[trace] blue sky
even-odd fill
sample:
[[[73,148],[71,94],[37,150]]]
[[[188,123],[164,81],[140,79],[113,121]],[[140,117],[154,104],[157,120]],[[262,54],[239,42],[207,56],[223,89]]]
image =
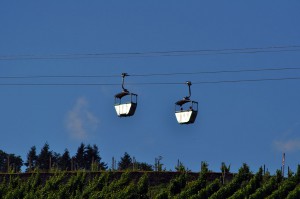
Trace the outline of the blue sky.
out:
[[[154,164],[154,158],[160,156],[167,169],[174,169],[178,158],[192,171],[199,171],[201,161],[208,161],[210,169],[218,172],[222,161],[230,165],[235,172],[245,161],[254,172],[263,164],[272,172],[280,168],[282,152],[286,152],[286,164],[294,170],[299,162],[300,144],[300,103],[299,80],[212,84],[192,84],[192,99],[199,102],[199,114],[194,125],[177,125],[174,113],[174,103],[187,94],[187,87],[183,85],[138,85],[143,82],[184,82],[188,80],[193,82],[267,78],[300,77],[300,70],[258,72],[139,77],[133,76],[126,78],[126,88],[139,95],[137,112],[132,118],[118,118],[113,107],[114,95],[121,91],[121,86],[1,86],[0,102],[0,150],[21,155],[24,160],[31,146],[35,145],[39,150],[47,141],[53,151],[62,153],[67,147],[73,156],[80,143],[97,144],[103,159],[110,167],[113,156],[118,160],[126,151],[137,160]],[[91,1],[87,2],[73,1],[54,1],[48,2],[26,1],[0,1],[0,57],[30,55],[38,57],[77,54],[146,52],[190,50],[252,48],[300,45],[300,2],[295,0],[286,2],[274,1],[189,1],[184,3],[177,1]],[[125,72],[129,74],[176,73],[191,73],[203,71],[238,70],[267,68],[300,67],[299,51],[292,52],[194,55],[180,56],[139,56],[115,58],[57,59],[0,60],[0,76],[65,75],[116,75]],[[28,79],[0,79],[0,84],[13,83],[121,83],[121,77],[112,78],[50,78]]]

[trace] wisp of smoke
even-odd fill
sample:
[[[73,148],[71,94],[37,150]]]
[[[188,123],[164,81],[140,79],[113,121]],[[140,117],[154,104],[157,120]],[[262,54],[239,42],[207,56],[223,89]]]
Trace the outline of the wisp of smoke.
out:
[[[66,128],[67,128],[69,132],[71,137],[73,138],[82,140],[83,139],[87,139],[91,134],[97,130],[99,123],[99,119],[89,110],[88,103],[87,99],[83,97],[79,97],[74,105],[71,109],[67,114],[66,121]]]

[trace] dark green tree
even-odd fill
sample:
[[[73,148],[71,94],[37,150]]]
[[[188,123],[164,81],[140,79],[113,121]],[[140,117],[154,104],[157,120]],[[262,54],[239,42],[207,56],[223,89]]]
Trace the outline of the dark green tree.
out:
[[[52,151],[51,163],[51,167],[59,169],[57,168],[59,168],[60,158],[61,160],[61,155],[59,153],[53,152]]]
[[[36,147],[34,146],[33,145],[27,154],[27,160],[25,164],[26,168],[27,167],[26,171],[33,171],[35,169],[37,165],[38,157],[36,153]]]
[[[153,171],[153,166],[152,165],[145,162],[136,162],[135,164],[138,170],[143,171]]]
[[[77,150],[77,152],[75,156],[75,163],[74,165],[76,169],[84,169],[86,168],[85,157],[86,156],[85,153],[86,149],[85,144],[81,143]]]
[[[96,168],[97,169],[93,168],[95,170],[105,170],[107,169],[107,165],[103,162],[101,162],[101,159],[99,150],[97,146],[97,145],[94,144],[93,146],[89,145],[86,148],[86,150],[84,154],[84,158],[86,163],[86,169],[88,170],[92,170],[92,164],[95,167],[98,167]]]
[[[62,170],[71,170],[71,160],[70,155],[68,149],[65,149],[65,150],[63,154],[60,158],[58,162],[58,168]]]
[[[132,165],[132,159],[128,153],[126,152],[125,152],[123,157],[121,157],[121,159],[119,163],[118,164],[118,169],[120,170],[124,170],[131,169]]]
[[[0,151],[0,172],[4,172],[3,173],[14,171],[12,172],[20,172],[23,165],[23,161],[20,156],[17,156],[13,154],[8,154],[5,152],[1,150]]]
[[[86,169],[89,170],[91,170],[91,167],[93,163],[98,163],[100,159],[98,148],[98,147],[94,145],[94,147],[90,146],[92,145],[87,145],[86,149],[85,150],[84,157],[86,165]],[[94,149],[95,147],[95,151]]]
[[[49,144],[47,143],[45,143],[41,150],[40,154],[38,156],[38,165],[39,169],[44,170],[46,171],[50,169],[50,162],[52,165],[51,161],[52,157],[52,151],[49,150]]]
[[[0,150],[0,171],[3,172],[7,172],[7,155],[4,151]]]
[[[21,168],[23,165],[23,161],[21,157],[19,156],[14,155],[16,154],[8,154],[9,160],[10,171],[11,170],[13,170],[15,172],[21,172]]]
[[[86,169],[89,170],[91,169],[92,163],[94,163],[96,157],[95,156],[93,149],[89,143],[85,148],[84,154],[85,166]]]

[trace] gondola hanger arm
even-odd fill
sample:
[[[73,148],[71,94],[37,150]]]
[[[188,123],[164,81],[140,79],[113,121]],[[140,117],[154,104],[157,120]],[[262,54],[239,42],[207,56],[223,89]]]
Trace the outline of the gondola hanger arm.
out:
[[[192,84],[191,81],[186,81],[187,86],[188,84],[189,91],[189,95],[184,98],[187,99],[189,100],[191,96],[191,88],[190,88]]]
[[[122,86],[123,92],[128,92],[128,90],[124,88],[124,81],[126,76],[130,76],[126,73],[122,73]]]

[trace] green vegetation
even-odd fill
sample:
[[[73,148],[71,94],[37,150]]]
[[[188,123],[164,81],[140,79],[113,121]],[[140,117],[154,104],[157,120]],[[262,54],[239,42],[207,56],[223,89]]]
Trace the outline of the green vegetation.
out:
[[[156,158],[154,166],[144,162],[138,162],[126,152],[117,164],[114,157],[112,167],[108,170],[107,164],[101,161],[100,153],[97,145],[88,145],[80,144],[75,155],[71,157],[69,152],[66,148],[62,155],[52,151],[46,142],[38,154],[35,146],[31,147],[27,155],[27,159],[24,164],[21,157],[0,150],[0,198],[8,199],[23,198],[27,199],[36,198],[70,198],[125,199],[146,199],[150,198],[163,199],[184,199],[188,198],[195,199],[259,199],[263,198],[272,199],[279,199],[284,198],[293,199],[300,198],[300,164],[294,174],[290,169],[285,179],[279,169],[273,177],[269,172],[264,173],[261,167],[254,175],[250,170],[247,164],[243,164],[238,173],[234,174],[230,172],[230,166],[222,162],[220,174],[209,171],[207,162],[201,162],[201,170],[199,174],[193,173],[185,167],[183,163],[178,160],[178,164],[175,168],[176,172],[168,172],[163,168],[162,157]],[[22,174],[21,168],[25,164],[27,170]]]
[[[156,180],[154,185],[151,185],[149,176],[157,174],[171,174],[168,172],[134,172],[130,171],[120,172],[109,171],[97,172],[78,171],[74,172],[62,171],[58,170],[53,173],[41,173],[37,170],[25,176],[14,174],[2,174],[0,185],[0,198],[10,199],[11,198],[71,198],[97,198],[104,199],[108,198],[123,199],[146,199],[150,198],[163,199],[173,198],[178,199],[188,198],[195,199],[203,199],[228,198],[232,199],[245,198],[267,198],[271,199],[280,198],[288,198],[290,199],[299,198],[300,194],[300,164],[295,174],[290,174],[288,178],[284,179],[279,171],[272,177],[269,173],[263,174],[262,167],[254,176],[250,171],[249,167],[245,164],[240,168],[238,173],[230,180],[227,179],[225,184],[223,184],[223,178],[221,172],[215,180],[210,178],[211,174],[206,163],[202,163],[200,172],[198,178],[192,177],[190,172],[183,169],[180,172],[172,173],[177,175],[168,182],[162,183]]]
[[[217,191],[208,198],[215,199],[222,199],[230,197],[232,195],[241,188],[244,183],[245,182],[249,180],[251,175],[250,172],[249,168],[246,164],[242,164],[244,165],[239,169],[239,171],[237,175],[236,174],[232,181],[227,184],[226,184],[223,186]]]
[[[262,181],[263,175],[263,171],[261,167],[258,172],[252,177],[248,183],[237,191],[231,196],[230,195],[229,199],[240,199],[249,198],[249,197],[256,189],[260,187]]]

